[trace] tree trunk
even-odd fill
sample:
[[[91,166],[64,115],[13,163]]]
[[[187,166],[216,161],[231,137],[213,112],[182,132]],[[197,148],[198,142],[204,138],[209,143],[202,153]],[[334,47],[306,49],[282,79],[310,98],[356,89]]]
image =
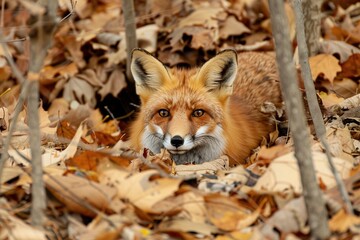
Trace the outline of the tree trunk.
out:
[[[122,3],[123,12],[125,24],[126,44],[127,57],[126,68],[126,74],[127,78],[130,83],[134,83],[130,68],[131,60],[131,55],[133,48],[137,48],[136,27],[135,15],[134,4],[133,0],[123,0]]]
[[[303,3],[304,23],[305,32],[306,40],[309,56],[313,56],[317,54],[319,51],[319,41],[321,37],[321,12],[320,10],[323,0],[303,0],[302,3]]]
[[[298,86],[295,66],[293,62],[292,49],[289,34],[289,28],[285,13],[284,4],[283,0],[269,0],[272,30],[275,41],[277,63],[279,70],[281,86],[285,103],[291,131],[294,143],[295,151],[295,156],[299,166],[303,191],[312,237],[316,239],[326,239],[330,235],[327,223],[327,217],[324,203],[321,192],[318,186],[313,164],[309,139],[310,139],[307,129],[304,107]]]

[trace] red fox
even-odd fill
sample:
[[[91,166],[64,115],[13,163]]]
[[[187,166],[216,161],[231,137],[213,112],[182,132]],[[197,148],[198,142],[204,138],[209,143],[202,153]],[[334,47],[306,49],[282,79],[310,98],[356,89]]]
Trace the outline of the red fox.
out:
[[[168,150],[176,164],[202,163],[216,159],[225,153],[229,157],[231,165],[244,164],[252,149],[256,148],[264,137],[274,130],[275,125],[274,120],[270,115],[261,111],[261,106],[266,102],[271,102],[277,107],[282,106],[282,100],[275,58],[264,53],[257,53],[253,52],[237,54],[234,50],[224,50],[206,62],[202,67],[193,69],[167,68],[160,61],[144,50],[135,48],[132,53],[131,69],[136,85],[136,91],[141,101],[141,109],[130,131],[130,143],[138,150],[146,147],[154,153],[159,153],[163,147]]]

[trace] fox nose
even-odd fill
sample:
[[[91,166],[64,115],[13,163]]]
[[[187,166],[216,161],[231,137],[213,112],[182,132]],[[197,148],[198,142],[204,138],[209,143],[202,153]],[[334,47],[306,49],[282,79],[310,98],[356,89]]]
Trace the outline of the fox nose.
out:
[[[178,147],[182,145],[183,145],[184,141],[184,140],[181,136],[177,135],[173,137],[172,137],[170,142],[172,143],[170,144],[177,148]]]

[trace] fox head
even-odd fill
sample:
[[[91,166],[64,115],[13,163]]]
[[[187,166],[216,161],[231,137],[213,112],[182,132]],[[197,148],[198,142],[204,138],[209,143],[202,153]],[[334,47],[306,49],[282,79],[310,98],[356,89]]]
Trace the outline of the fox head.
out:
[[[138,145],[149,149],[156,154],[163,148],[168,149],[176,163],[201,163],[215,159],[223,153],[226,141],[223,135],[224,114],[226,110],[229,96],[231,96],[237,72],[237,53],[231,49],[223,51],[205,63],[201,68],[193,69],[180,69],[174,68],[170,69],[164,66],[160,61],[144,50],[135,48],[132,53],[131,69],[136,85],[136,92],[140,97],[142,106],[138,117],[133,127],[131,137],[138,141]]]

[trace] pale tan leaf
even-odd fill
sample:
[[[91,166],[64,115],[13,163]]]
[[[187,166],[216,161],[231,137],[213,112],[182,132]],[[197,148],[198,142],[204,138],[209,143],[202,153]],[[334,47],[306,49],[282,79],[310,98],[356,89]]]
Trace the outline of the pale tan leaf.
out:
[[[150,179],[159,174],[154,170],[148,170],[143,172],[137,173],[130,176],[124,181],[117,184],[116,187],[118,190],[118,195],[122,198],[128,199],[132,203],[139,208],[143,210],[148,212],[152,212],[152,206],[158,202],[168,197],[173,195],[175,191],[177,191],[182,180],[180,179],[163,178],[159,178],[152,180]]]
[[[69,112],[69,102],[67,101],[63,98],[57,98],[52,101],[50,106],[48,110],[49,116],[50,121],[53,121],[61,119],[65,114]]]
[[[259,179],[254,188],[254,190],[260,192],[290,194],[301,194],[303,190],[300,179],[300,175],[296,159],[293,152],[282,156],[273,160],[268,168],[265,172]],[[322,182],[326,185],[327,189],[337,185],[331,172],[326,155],[324,153],[313,151],[312,154],[314,165],[317,177],[317,179],[321,178]],[[335,167],[343,179],[348,177],[353,164],[348,161],[338,158],[333,158]]]
[[[42,5],[35,2],[32,2],[28,0],[20,0],[20,2],[31,14],[36,15],[44,15],[44,14],[46,11],[45,7]]]
[[[159,226],[159,230],[164,231],[174,231],[187,232],[191,232],[200,233],[208,236],[214,233],[221,232],[215,226],[205,223],[195,223],[190,220],[184,219],[176,219],[172,220],[165,220],[161,222]]]
[[[82,79],[75,77],[71,77],[67,83],[65,84],[64,89],[63,97],[69,102],[76,101],[80,101],[81,104],[87,104],[90,106],[94,107],[96,104],[95,90],[94,89],[90,84]]]
[[[328,94],[324,92],[320,92],[320,94],[319,95],[325,108],[328,108],[332,106],[340,103],[344,101],[344,98],[338,97],[336,94],[332,93]]]
[[[321,74],[322,74],[332,83],[338,72],[342,71],[341,70],[341,66],[340,68],[339,62],[334,56],[327,54],[321,54],[311,57],[310,56],[309,62],[312,74],[312,77],[314,81],[315,81],[317,77]]]
[[[218,26],[218,21],[215,19],[217,15],[224,11],[222,8],[200,8],[191,13],[190,15],[186,17],[181,19],[178,25],[179,28],[187,26],[203,26],[207,28],[217,28]]]
[[[352,226],[359,225],[360,223],[360,218],[357,216],[350,214],[348,214],[342,209],[332,217],[329,221],[329,226],[330,230],[335,232],[344,233],[348,231]]]

